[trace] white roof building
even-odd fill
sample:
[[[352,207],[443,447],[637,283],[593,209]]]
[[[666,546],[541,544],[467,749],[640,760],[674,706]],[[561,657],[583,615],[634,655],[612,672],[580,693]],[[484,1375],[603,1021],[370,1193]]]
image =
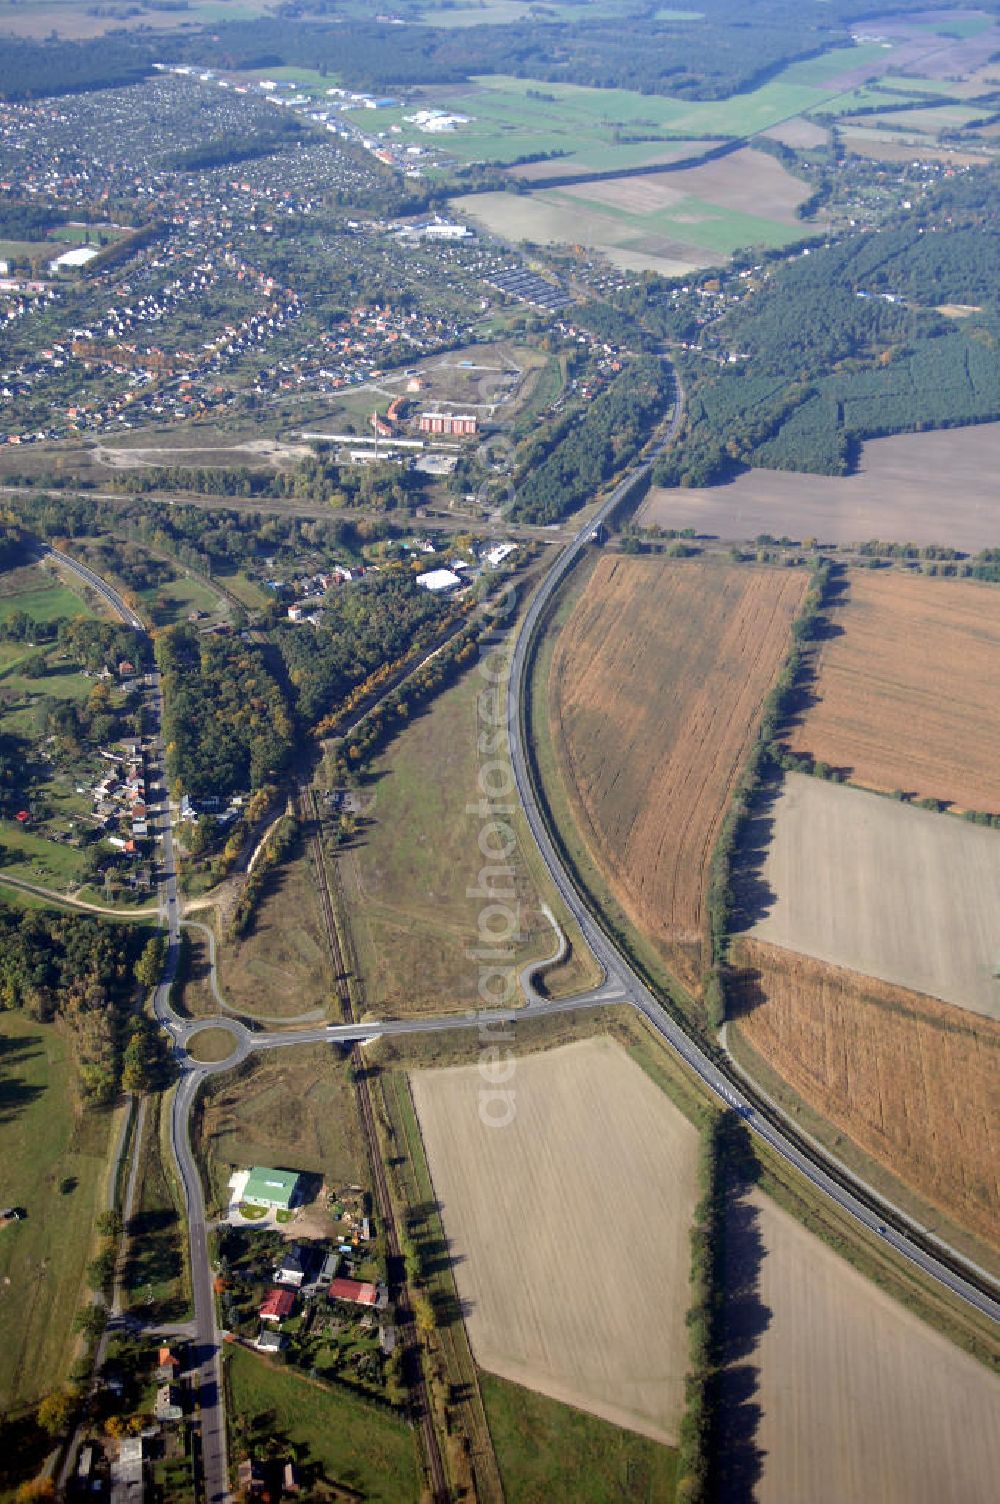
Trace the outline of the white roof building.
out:
[[[449,569],[438,569],[429,571],[417,577],[417,583],[424,588],[434,592],[444,591],[454,589],[462,583],[460,577],[453,571]]]
[[[65,270],[70,270],[84,266],[99,254],[99,248],[82,244],[67,251],[49,263],[50,269],[55,272]]]

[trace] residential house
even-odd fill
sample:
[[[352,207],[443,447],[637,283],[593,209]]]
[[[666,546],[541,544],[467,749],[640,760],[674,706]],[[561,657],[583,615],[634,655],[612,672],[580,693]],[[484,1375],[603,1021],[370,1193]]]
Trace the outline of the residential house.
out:
[[[262,1321],[278,1322],[292,1315],[295,1307],[295,1294],[292,1290],[274,1288],[266,1296],[259,1309],[259,1315]]]

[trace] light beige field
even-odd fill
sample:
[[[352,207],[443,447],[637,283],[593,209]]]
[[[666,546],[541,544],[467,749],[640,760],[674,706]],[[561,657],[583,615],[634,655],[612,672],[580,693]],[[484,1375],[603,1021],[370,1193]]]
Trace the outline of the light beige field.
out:
[[[918,797],[932,797],[965,810],[1000,811],[1000,589],[979,582],[853,570],[845,603],[834,615],[843,632],[824,641],[818,654],[814,702],[784,738],[793,750],[847,771],[852,783],[887,792],[899,789]]]
[[[803,116],[798,116],[782,122],[764,131],[762,135],[794,148],[809,148],[827,143],[830,135],[829,129]]]
[[[773,834],[760,875],[768,908],[751,931],[759,939],[941,999],[989,1017],[1000,1019],[1000,832],[843,785],[794,773],[788,774],[773,809]]]
[[[878,132],[874,129],[857,128],[843,134],[842,141],[846,151],[877,160],[892,162],[920,160],[946,162],[954,166],[980,165],[989,160],[987,152],[959,151],[952,147],[927,144],[926,139],[897,137],[887,132]]]
[[[840,544],[876,538],[920,544],[945,544],[971,552],[1000,545],[996,478],[1000,470],[1000,423],[881,438],[865,443],[859,473],[843,478],[754,469],[727,484],[705,488],[652,489],[636,518],[641,524],[680,528],[688,526],[728,540],[751,540],[763,531]]]
[[[796,223],[795,209],[810,195],[810,185],[792,174],[775,158],[750,147],[698,166],[666,174],[650,174],[568,187],[565,192],[588,203],[598,203],[634,214],[650,214],[675,208],[691,197],[713,206],[759,216],[787,224]]]
[[[754,1399],[763,1409],[754,1443],[763,1455],[763,1473],[753,1497],[760,1504],[991,1504],[1000,1472],[1000,1379],[894,1302],[767,1197],[754,1192],[765,1253],[760,1274],[760,1299],[772,1315],[749,1362],[759,1367],[759,1385]]]
[[[477,1065],[416,1072],[410,1079],[475,1359],[486,1370],[667,1444],[676,1443],[683,1406],[690,1257],[688,1235],[696,1197],[697,1131],[616,1042],[598,1037],[511,1061],[510,1078],[497,1088]],[[507,1126],[486,1126],[482,1120],[504,1107],[508,1091],[515,1114]]]

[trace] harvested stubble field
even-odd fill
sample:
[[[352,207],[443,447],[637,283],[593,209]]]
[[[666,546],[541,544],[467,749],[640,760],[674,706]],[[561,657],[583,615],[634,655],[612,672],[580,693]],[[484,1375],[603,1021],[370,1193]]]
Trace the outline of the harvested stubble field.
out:
[[[872,793],[794,773],[788,774],[771,810],[759,816],[760,827],[774,825],[761,872],[746,888],[754,889],[755,937],[994,1018],[1000,1018],[1000,981],[995,974],[1000,945],[1000,833],[947,815],[912,807]]]
[[[985,1504],[994,1499],[1000,1459],[1000,1378],[902,1308],[768,1198],[756,1191],[752,1198],[765,1251],[760,1270],[758,1298],[771,1315],[750,1360],[759,1373],[754,1399],[762,1413],[754,1444],[762,1455],[763,1472],[753,1496],[759,1503],[876,1504]]]
[[[484,1369],[662,1442],[676,1443],[683,1406],[689,1269],[688,1233],[695,1201],[698,1140],[696,1129],[618,1045],[608,1038],[595,1038],[514,1060],[513,1074],[501,1089],[491,1087],[478,1065],[414,1072],[411,1085],[475,1358]],[[513,1118],[501,1126],[499,1092],[512,1094]]]
[[[922,433],[897,435],[865,443],[858,472],[846,478],[753,469],[726,484],[705,488],[652,488],[636,519],[644,526],[687,527],[729,540],[750,541],[763,531],[845,545],[876,538],[926,545],[943,544],[971,552],[1000,545],[1000,526],[996,504],[996,477],[1000,469],[1000,422]]]
[[[704,969],[706,934],[705,895],[708,863],[724,812],[755,730],[762,705],[788,649],[790,628],[807,586],[805,572],[606,556],[601,557],[556,644],[549,684],[551,721],[562,772],[583,836],[632,923],[651,940],[686,986],[697,989]]]
[[[846,603],[836,611],[836,622],[844,631],[823,643],[818,658],[814,703],[786,739],[791,748],[847,771],[853,782],[882,791],[899,789],[915,796],[930,796],[964,809],[1000,811],[1000,589],[974,582],[865,571],[852,573]]]
[[[918,994],[751,939],[736,943],[730,996],[735,1017],[730,1024],[799,1097],[917,1193],[996,1246],[1000,1244],[1000,1130],[995,1097],[1000,1055],[1000,1026]]]
[[[564,191],[574,197],[640,216],[684,207],[683,201],[693,198],[706,204],[706,219],[719,209],[757,216],[783,224],[801,225],[795,214],[798,207],[810,194],[808,182],[791,174],[775,157],[749,147],[697,166],[665,174],[652,174],[584,184]]]

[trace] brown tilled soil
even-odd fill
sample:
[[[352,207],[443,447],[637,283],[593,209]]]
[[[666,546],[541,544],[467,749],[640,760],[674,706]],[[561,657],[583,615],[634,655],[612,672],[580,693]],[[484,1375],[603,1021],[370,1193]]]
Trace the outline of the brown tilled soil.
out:
[[[885,573],[852,572],[846,604],[835,615],[842,633],[827,640],[820,651],[814,703],[787,739],[791,748],[847,770],[852,782],[883,791],[897,790],[950,802],[962,809],[1000,811],[1000,589],[975,582]]]
[[[632,922],[652,939],[687,986],[697,987],[704,968],[706,872],[720,823],[768,693],[788,648],[790,627],[807,585],[805,573],[702,563],[605,556],[600,560],[557,643],[551,669],[550,704],[554,735],[570,795],[587,843]]]
[[[1000,1062],[1000,1024],[892,985],[752,939],[738,941],[732,997],[738,1017],[734,1027],[807,1104],[927,1200],[993,1244],[1000,1245],[1000,1123],[996,1111],[996,1084]]]

